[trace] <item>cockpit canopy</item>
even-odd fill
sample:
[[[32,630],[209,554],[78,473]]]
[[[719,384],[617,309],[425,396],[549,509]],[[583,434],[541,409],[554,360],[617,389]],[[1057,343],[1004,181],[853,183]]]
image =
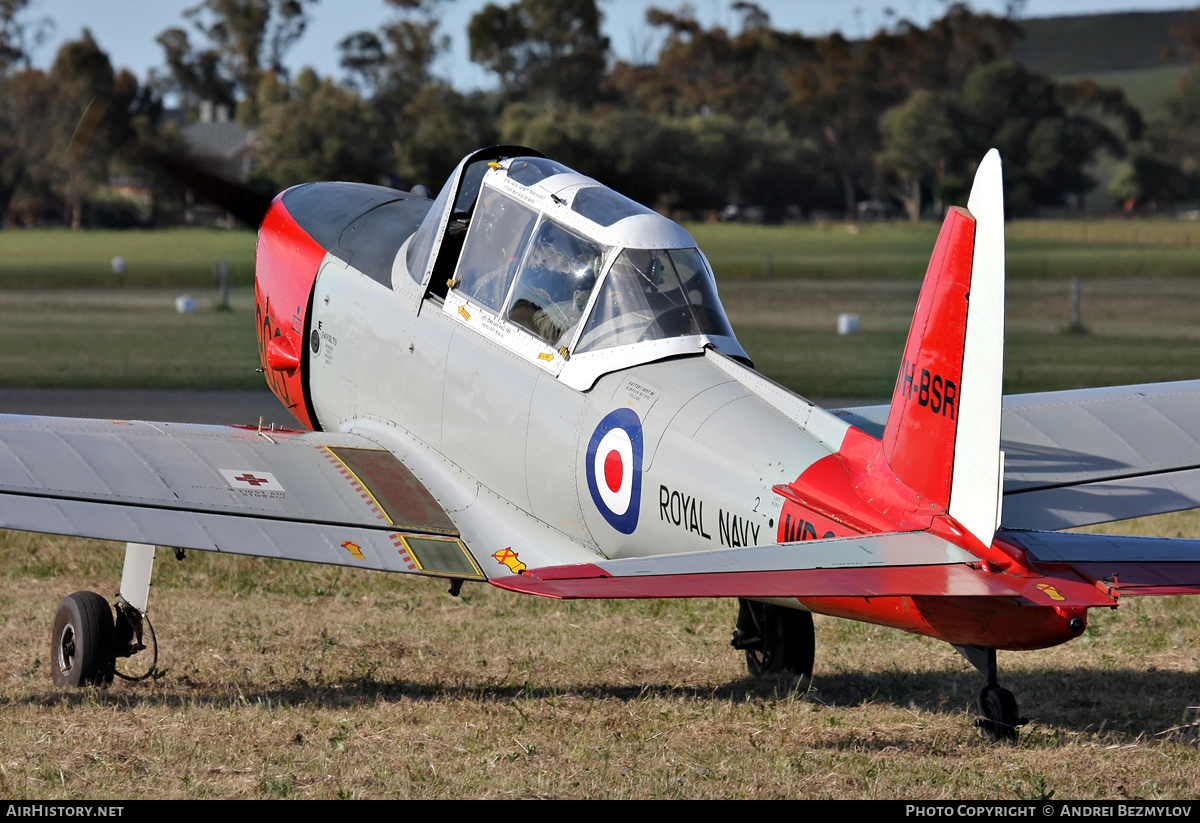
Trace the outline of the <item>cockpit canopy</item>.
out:
[[[733,356],[745,357],[720,303],[711,270],[690,235],[674,222],[553,160],[538,156],[502,156],[494,159],[465,160],[448,183],[411,242],[408,252],[409,271],[419,282],[440,270],[449,272],[448,259],[455,254],[458,260],[446,287],[444,309],[559,376],[570,385],[585,391],[603,373],[666,357],[697,352],[708,345]],[[429,282],[429,293],[439,295],[437,281]],[[507,333],[513,326],[524,334]]]

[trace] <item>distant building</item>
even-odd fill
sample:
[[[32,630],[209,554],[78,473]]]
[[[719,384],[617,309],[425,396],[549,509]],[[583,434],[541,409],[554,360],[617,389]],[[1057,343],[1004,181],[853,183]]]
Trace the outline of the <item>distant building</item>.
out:
[[[189,157],[202,169],[220,178],[237,183],[245,183],[258,159],[252,145],[254,131],[243,127],[231,118],[228,107],[205,101],[200,104],[198,121],[183,125],[179,132],[187,147]],[[186,194],[185,221],[189,224],[217,222],[232,224],[233,218],[222,209],[197,199],[190,190]]]
[[[242,182],[247,180],[256,159],[252,146],[253,131],[244,128],[231,118],[228,107],[205,101],[200,104],[199,120],[183,126],[180,132],[188,147],[189,155],[207,170],[226,179]]]

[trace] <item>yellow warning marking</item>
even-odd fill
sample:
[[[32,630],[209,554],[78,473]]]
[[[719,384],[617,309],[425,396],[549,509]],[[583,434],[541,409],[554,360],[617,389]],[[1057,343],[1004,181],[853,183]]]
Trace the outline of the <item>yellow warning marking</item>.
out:
[[[460,306],[458,309],[459,314],[465,319],[469,321],[471,316],[469,312],[466,310],[465,306]]]
[[[355,558],[361,560],[365,558],[359,545],[349,541],[343,541],[340,545],[344,548]]]
[[[518,559],[518,555],[509,547],[496,552],[492,555],[499,563],[506,566],[514,573],[519,573],[525,569],[526,565]]]
[[[1042,583],[1035,586],[1052,600],[1059,601],[1065,601],[1066,597],[1059,593],[1055,587],[1049,584]]]
[[[538,353],[538,359],[545,361],[551,361],[554,359],[554,355],[550,353],[546,352]]]

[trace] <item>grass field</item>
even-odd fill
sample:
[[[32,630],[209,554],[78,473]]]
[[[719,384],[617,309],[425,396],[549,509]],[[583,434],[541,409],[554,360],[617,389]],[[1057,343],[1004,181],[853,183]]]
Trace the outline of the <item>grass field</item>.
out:
[[[255,236],[250,230],[202,229],[140,231],[43,229],[0,231],[0,289],[92,288],[118,285],[112,266],[113,257],[121,256],[126,263],[123,285],[135,287],[201,288],[213,286],[214,265],[221,261],[228,262],[231,284],[245,286],[252,285]]]
[[[56,692],[48,679],[48,622],[61,596],[83,588],[111,594],[120,578],[121,548],[99,542],[0,531],[0,712],[0,798],[355,798],[564,797],[1106,798],[1193,799],[1200,795],[1200,598],[1130,599],[1113,613],[1094,612],[1084,637],[1053,650],[1000,654],[1002,678],[1031,720],[1016,746],[987,746],[971,726],[980,677],[945,644],[864,624],[817,618],[818,668],[811,683],[747,679],[742,658],[727,646],[737,607],[729,601],[553,602],[471,585],[453,599],[442,582],[283,562],[193,553],[182,563],[160,552],[149,614],[163,643],[157,678],[100,692]],[[1012,254],[1057,258],[1013,277],[1008,290],[1006,390],[1018,391],[1200,377],[1200,279],[1190,271],[1200,240],[1194,223],[1113,223],[1099,230],[1068,223],[1012,226]],[[721,295],[742,341],[764,372],[810,396],[880,398],[889,394],[934,232],[930,226],[871,226],[852,236],[841,226],[780,229],[695,227],[721,276]],[[47,281],[9,281],[11,232],[3,232],[0,249],[0,382],[5,385],[259,387],[250,290],[235,290],[233,312],[212,311],[211,262],[167,275],[166,287],[88,288],[66,261]],[[1187,513],[1110,526],[1112,532],[1200,536],[1200,514]],[[1084,276],[1083,334],[1066,332],[1071,272]],[[839,338],[833,330],[838,312],[860,313],[863,333]],[[185,289],[196,293],[201,312],[177,316],[172,300]],[[835,260],[853,246],[849,261],[827,278],[811,260]],[[775,254],[772,281],[753,268]],[[251,234],[225,233],[251,248]]]
[[[1200,378],[1200,280],[1189,278],[1122,278],[1085,280],[1082,289],[1083,335],[1070,331],[1070,282],[1052,279],[1011,281],[1007,290],[1005,392],[1010,393]],[[742,343],[761,371],[806,396],[822,398],[885,398],[890,396],[920,284],[915,281],[792,281],[740,281],[721,285],[721,297]],[[835,334],[837,314],[845,312],[861,316],[861,334],[845,336]]]
[[[189,232],[0,232],[0,386],[205,388],[261,388],[252,318],[252,295],[248,288],[236,290],[232,313],[215,312],[211,276],[213,252],[201,262],[172,267],[180,258],[203,259],[198,249],[215,240],[236,273],[252,266],[253,236],[247,232],[200,230]],[[1017,392],[1178,379],[1200,375],[1200,222],[1169,220],[1017,222],[1010,226],[1006,392]],[[930,224],[870,224],[851,234],[842,224],[776,227],[698,224],[691,227],[718,272],[723,300],[741,340],[761,370],[806,396],[879,398],[890,394],[904,337],[937,228]],[[125,247],[130,277],[165,287],[87,288],[88,283],[111,281],[106,268],[114,250]],[[1084,336],[1064,332],[1069,322],[1069,277],[1082,276]],[[863,333],[843,338],[833,333],[840,312],[860,314]],[[193,315],[176,315],[173,298],[186,291],[196,295],[201,311]],[[57,288],[16,288],[49,281]],[[769,254],[774,278],[764,279]]]
[[[216,311],[216,292],[196,292],[198,312],[178,315],[174,302],[181,289],[102,289],[13,290],[4,293],[0,303],[0,385],[15,387],[257,389],[266,387],[262,376],[254,371],[259,366],[253,310],[253,291],[248,288],[235,289],[231,298],[231,311]]]
[[[737,607],[729,601],[555,602],[469,584],[455,600],[441,582],[283,562],[192,553],[181,563],[160,551],[150,612],[162,644],[159,678],[98,692],[61,692],[49,685],[47,623],[60,597],[78,588],[110,593],[120,576],[121,550],[109,544],[0,532],[0,620],[7,640],[0,652],[0,796],[8,798],[448,798],[479,797],[800,798],[1193,799],[1200,794],[1200,653],[1195,642],[1200,598],[1132,599],[1114,613],[1093,612],[1085,637],[1052,650],[1000,654],[1003,682],[1014,690],[1029,721],[1017,746],[988,746],[971,726],[980,677],[945,644],[868,625],[817,617],[817,669],[811,687],[786,679],[752,681],[728,642]],[[1142,528],[1196,533],[1200,521],[1188,514]]]
[[[915,225],[899,222],[864,224],[823,223],[794,226],[762,226],[719,224],[691,224],[687,226],[711,262],[720,282],[765,278],[769,267],[774,279],[884,279],[919,280],[923,276],[939,226],[929,221]],[[1006,227],[1008,280],[1087,278],[1200,276],[1200,221],[1175,220],[1129,220],[1108,218],[1091,220],[1014,221]]]
[[[157,231],[74,231],[55,229],[0,231],[0,289],[108,287],[116,282],[110,263],[118,254],[126,260],[125,286],[199,289],[211,286],[214,264],[227,260],[234,285],[250,286],[253,278],[254,234],[246,230],[184,229]],[[864,224],[821,223],[780,226],[693,223],[687,225],[713,265],[720,281],[763,278],[769,266],[775,279],[918,279],[923,275],[938,227],[933,222]],[[1087,220],[1016,221],[1007,225],[1009,279],[1058,277],[1200,276],[1200,221],[1102,218]]]

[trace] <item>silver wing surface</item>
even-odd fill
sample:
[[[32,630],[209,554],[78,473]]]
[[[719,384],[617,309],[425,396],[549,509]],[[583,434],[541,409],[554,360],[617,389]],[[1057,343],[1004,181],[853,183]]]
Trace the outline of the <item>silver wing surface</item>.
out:
[[[1003,403],[1001,447],[1005,453],[1002,527],[1013,529],[1055,530],[1200,507],[1200,381],[1180,382],[1006,396]],[[876,436],[881,433],[889,408],[885,405],[838,411],[849,422]]]
[[[396,572],[474,579],[487,579],[459,536],[458,528],[434,496],[394,454],[359,435],[260,430],[244,427],[0,415],[0,528],[280,558]]]

